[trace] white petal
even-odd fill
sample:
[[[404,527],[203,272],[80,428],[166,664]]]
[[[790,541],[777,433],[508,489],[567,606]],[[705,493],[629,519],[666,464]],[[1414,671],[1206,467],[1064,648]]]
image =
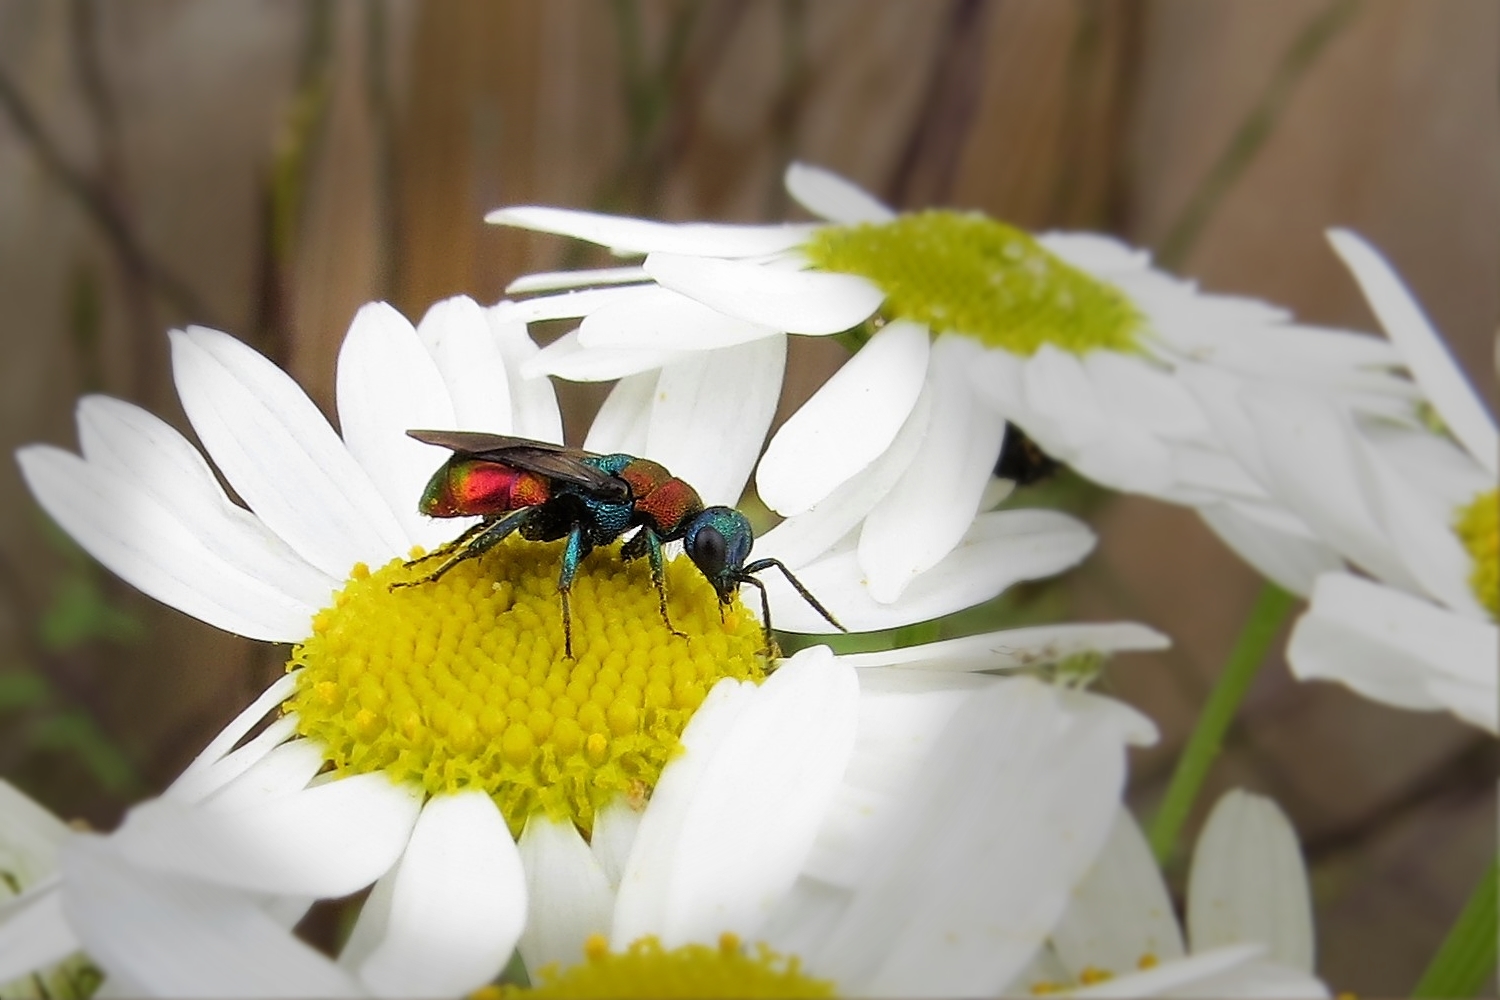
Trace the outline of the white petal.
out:
[[[298,682],[297,673],[291,672],[279,677],[217,735],[168,788],[164,796],[186,802],[197,802],[233,777],[216,780],[210,776],[214,769],[266,715],[271,709],[287,699],[294,691]]]
[[[1416,380],[1451,431],[1493,478],[1500,473],[1500,440],[1495,423],[1437,333],[1389,263],[1368,244],[1351,231],[1334,228],[1327,235],[1333,247],[1353,273],[1372,308]]]
[[[308,561],[337,579],[343,579],[357,561],[376,566],[410,547],[409,539],[367,475],[308,398],[285,373],[249,347],[218,331],[196,327],[172,333],[173,370],[183,407],[210,456],[229,483],[259,517]]]
[[[68,829],[64,823],[7,781],[0,779],[0,869],[7,877],[7,884],[0,887],[0,899],[9,894],[15,885],[23,890],[55,872],[57,847],[67,837]]]
[[[283,642],[299,641],[309,635],[311,619],[317,608],[301,602],[225,559],[199,536],[216,525],[189,524],[126,479],[57,448],[37,445],[18,450],[17,460],[30,490],[49,515],[96,559],[127,582],[157,600],[215,626],[246,637]]]
[[[917,789],[883,834],[879,860],[856,891],[839,927],[817,953],[803,956],[807,967],[833,979],[849,994],[880,996],[968,996],[992,994],[1016,977],[1060,917],[1071,892],[1102,847],[1119,806],[1125,771],[1124,736],[1141,722],[1135,713],[1102,699],[1066,700],[1053,688],[1027,680],[1007,680],[976,693],[960,708],[927,761],[931,781]]]
[[[377,995],[391,997],[465,995],[494,979],[508,961],[524,924],[527,901],[525,878],[517,848],[496,805],[486,792],[475,790],[433,797],[422,810],[397,868],[381,880],[389,887],[366,904],[378,910],[368,918],[381,928],[377,939],[367,951],[362,943],[369,938],[361,934],[358,957],[351,962],[361,978]]]
[[[1153,629],[1133,622],[1043,625],[1004,630],[877,652],[845,654],[840,658],[857,668],[900,666],[908,669],[954,671],[1003,670],[1033,667],[1056,662],[1084,652],[1108,653],[1156,650],[1170,648],[1170,638]]]
[[[1415,478],[1418,471],[1389,460],[1366,440],[1361,439],[1358,453],[1381,521],[1389,531],[1389,541],[1404,566],[1427,594],[1447,606],[1474,619],[1487,620],[1490,613],[1479,604],[1469,583],[1474,561],[1452,528],[1453,506],[1434,511],[1426,493],[1432,489],[1431,485]]]
[[[645,269],[658,283],[730,316],[749,322],[791,333],[815,335],[835,334],[855,327],[874,314],[884,299],[884,292],[869,279],[853,275],[814,271],[797,271],[766,267],[756,263],[657,253],[646,258]]]
[[[872,631],[933,619],[988,600],[1019,580],[1048,576],[1076,564],[1093,548],[1094,536],[1081,522],[1057,512],[1038,510],[1008,510],[979,515],[964,538],[947,557],[912,583],[897,602],[886,605],[875,600],[863,582],[855,551],[845,551],[826,557],[796,571],[801,582],[851,631]],[[786,631],[824,633],[832,629],[778,574],[766,573],[762,577],[770,593],[775,627]]]
[[[1451,613],[1397,590],[1346,574],[1330,573],[1318,579],[1308,611],[1295,625],[1286,650],[1292,672],[1302,679],[1323,678],[1347,684],[1365,696],[1399,707],[1421,710],[1447,708],[1494,733],[1500,729],[1495,663],[1500,654],[1500,628]]]
[[[105,838],[84,835],[70,840],[63,859],[69,873],[63,897],[68,919],[77,929],[88,955],[113,980],[129,983],[132,992],[159,997],[349,997],[362,995],[356,984],[330,961],[300,941],[259,908],[254,897],[184,878],[143,871],[124,862]]]
[[[85,396],[76,407],[81,451],[87,462],[128,479],[187,524],[197,527],[196,536],[229,564],[309,607],[321,608],[341,582],[311,566],[254,515],[230,501],[199,451],[171,426],[139,407],[105,396]]]
[[[901,320],[885,326],[782,426],[771,441],[756,473],[759,495],[773,509],[787,517],[804,512],[881,455],[891,444],[914,407],[924,384],[931,342],[925,327]]]
[[[563,442],[561,417],[554,389],[547,378],[529,375],[522,370],[526,363],[537,356],[540,350],[530,337],[525,326],[510,313],[515,303],[502,302],[486,311],[493,338],[501,353],[505,366],[514,418],[512,433],[517,436],[558,444]]]
[[[861,188],[828,170],[799,162],[793,162],[788,166],[784,176],[784,184],[789,195],[812,214],[836,223],[847,225],[888,222],[896,217],[894,212]]]
[[[628,299],[622,299],[599,308],[585,318],[579,328],[579,344],[590,349],[643,349],[699,351],[728,347],[778,335],[779,329],[729,316],[682,294],[659,286],[653,286]]]
[[[1285,816],[1272,800],[1234,789],[1224,795],[1216,805],[1198,838],[1188,886],[1187,926],[1194,953],[1220,946],[1241,943],[1263,943],[1270,960],[1308,973],[1314,970],[1314,943],[1311,904],[1307,876],[1296,834]]]
[[[852,476],[803,513],[787,518],[755,542],[758,556],[776,557],[794,569],[804,565],[826,552],[851,532],[892,488],[911,464],[924,442],[931,411],[931,386],[926,384],[906,420],[887,449],[865,468]]]
[[[1053,947],[1074,980],[1086,965],[1118,975],[1135,969],[1145,957],[1158,962],[1181,958],[1185,952],[1182,935],[1164,879],[1138,825],[1126,809],[1120,810],[1105,846],[1081,883],[1074,889],[1072,901],[1052,935]]]
[[[611,891],[618,891],[641,821],[642,813],[632,806],[623,798],[618,798],[596,812],[590,846],[607,878]]]
[[[1203,412],[1191,393],[1169,373],[1139,357],[1100,349],[1085,355],[1082,363],[1107,411],[1131,422],[1149,433],[1176,440],[1212,441],[1213,437]]]
[[[1212,995],[1195,992],[1197,985],[1259,959],[1265,949],[1255,945],[1243,945],[1219,949],[1162,964],[1151,969],[1107,980],[1089,987],[1073,991],[1070,996],[1101,1000],[1119,998],[1154,997],[1173,995],[1192,996]]]
[[[786,363],[786,336],[777,336],[710,352],[700,352],[663,367],[655,390],[643,456],[662,463],[698,491],[705,505],[736,505],[758,457],[777,404]]]
[[[202,801],[211,808],[220,811],[239,810],[255,807],[284,796],[294,794],[306,788],[326,762],[326,754],[320,741],[298,739],[281,743],[262,755],[238,776]],[[238,749],[231,757],[239,755]]]
[[[625,286],[624,287],[594,288],[542,296],[517,302],[503,301],[491,310],[500,310],[509,322],[525,324],[563,319],[573,319],[585,317],[600,309],[614,305],[638,302],[655,291],[655,285]]]
[[[1411,588],[1416,583],[1391,549],[1388,531],[1373,506],[1376,491],[1361,457],[1358,435],[1348,417],[1332,403],[1304,394],[1263,392],[1245,398],[1262,440],[1261,449],[1273,487],[1271,492],[1303,520],[1322,541],[1375,576]]]
[[[537,972],[553,963],[564,969],[584,960],[584,943],[590,935],[610,933],[614,896],[606,873],[571,821],[554,821],[540,814],[529,817],[518,845],[526,876],[527,896],[530,901],[525,928],[517,946],[534,982],[540,982]]]
[[[420,808],[420,791],[393,783],[383,772],[347,777],[276,798],[251,808],[227,811],[163,800],[151,800],[132,809],[113,838],[127,858],[138,864],[265,893],[327,897],[344,896],[373,882],[400,857]]]
[[[1169,488],[1175,480],[1170,450],[1127,412],[1123,411],[1094,377],[1098,362],[1086,366],[1076,355],[1045,344],[1023,366],[1024,409],[1008,415],[1046,451],[1100,484],[1124,491],[1157,494]]]
[[[1200,506],[1196,509],[1207,525],[1233,550],[1260,573],[1285,589],[1300,596],[1309,594],[1318,576],[1342,568],[1343,563],[1337,554],[1326,546],[1302,534],[1281,530],[1262,517],[1252,516],[1257,506],[1243,503],[1213,503]]]
[[[525,275],[512,281],[505,289],[506,295],[516,295],[600,285],[624,284],[648,281],[648,277],[640,266],[622,267],[551,272],[542,272]]]
[[[520,206],[493,211],[485,216],[486,222],[569,236],[609,247],[619,252],[632,253],[666,252],[727,257],[759,256],[784,250],[802,244],[815,227],[806,225],[747,226],[704,224],[673,224],[547,207]]]
[[[756,689],[753,684],[726,678],[716,683],[685,727],[681,737],[681,750],[664,769],[634,838],[619,889],[611,941],[619,949],[646,935],[662,933],[667,918],[668,896],[682,829],[697,789],[704,783],[709,763],[736,728],[736,721],[748,710]]]
[[[0,904],[0,984],[9,984],[14,980],[57,963],[79,949],[80,942],[63,909],[61,879],[52,879],[33,887],[23,895]]]
[[[666,896],[661,926],[654,929],[668,947],[691,941],[713,943],[724,930],[749,937],[793,883],[812,846],[819,825],[847,763],[855,739],[859,684],[852,668],[838,664],[825,647],[813,647],[788,660],[748,698],[748,704],[716,742],[691,785],[672,779],[672,770],[695,749],[690,747],[664,771],[642,823],[621,889],[621,912],[626,912],[628,894],[651,890]],[[642,845],[669,839],[674,844],[666,870],[651,872],[636,862]],[[648,929],[616,924],[616,941],[632,940]],[[659,808],[676,822],[662,823],[654,815]],[[648,846],[647,857],[662,856]]]
[[[432,305],[415,329],[417,336],[432,358],[451,398],[453,426],[460,429],[510,435],[514,433],[514,418],[505,361],[492,334],[483,309],[468,296],[455,296]]]
[[[604,401],[591,424],[583,446],[585,450],[601,454],[621,452],[634,455],[642,455],[646,447],[648,430],[660,372],[651,371],[621,378]]]
[[[431,550],[462,530],[452,522],[435,521],[419,513],[418,502],[432,473],[447,459],[448,451],[412,439],[405,434],[408,428],[457,429],[452,404],[438,367],[406,319],[385,303],[372,303],[360,308],[343,342],[337,365],[338,410],[344,440],[351,454],[362,465],[410,539]]]
[[[608,381],[656,369],[687,356],[690,352],[642,348],[586,348],[578,342],[578,331],[572,331],[542,349],[521,367],[522,374],[530,378],[550,375],[573,381]]]
[[[1061,258],[1066,262],[1097,277],[1116,276],[1142,271],[1149,268],[1151,259],[1149,251],[1134,248],[1114,238],[1087,232],[1049,232],[1038,235],[1037,240],[1045,249]]]
[[[872,597],[883,603],[895,602],[918,575],[935,565],[949,553],[969,529],[1000,452],[1005,422],[981,403],[967,381],[966,367],[980,348],[969,338],[944,334],[932,346],[927,378],[934,403],[923,445],[899,481],[868,515],[861,531],[858,554]]]

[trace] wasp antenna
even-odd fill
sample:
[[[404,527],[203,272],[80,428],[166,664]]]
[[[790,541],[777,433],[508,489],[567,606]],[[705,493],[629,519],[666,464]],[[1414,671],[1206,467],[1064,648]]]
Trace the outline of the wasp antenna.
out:
[[[774,558],[766,558],[756,561],[745,567],[743,571],[746,577],[753,573],[772,567],[778,568],[806,602],[831,624],[842,632],[849,631],[823,606],[783,563]],[[751,581],[761,588],[763,602],[765,602],[765,589],[760,582],[751,578]],[[769,616],[767,604],[767,616]]]

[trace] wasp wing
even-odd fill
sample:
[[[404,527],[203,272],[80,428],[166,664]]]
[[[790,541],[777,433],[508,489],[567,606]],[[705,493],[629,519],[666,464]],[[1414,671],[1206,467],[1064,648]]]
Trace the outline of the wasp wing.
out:
[[[482,460],[500,463],[579,486],[603,499],[624,501],[629,495],[629,487],[621,480],[584,461],[597,456],[586,451],[524,438],[480,432],[432,430],[408,430],[407,434],[414,439]]]

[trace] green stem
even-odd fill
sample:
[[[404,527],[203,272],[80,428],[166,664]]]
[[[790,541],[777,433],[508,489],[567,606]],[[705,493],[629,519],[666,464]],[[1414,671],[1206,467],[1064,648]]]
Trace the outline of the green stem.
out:
[[[1171,857],[1179,835],[1238,709],[1272,643],[1296,601],[1296,597],[1268,581],[1262,589],[1175,769],[1165,797],[1150,829],[1149,841],[1158,863],[1165,866]]]
[[[1497,953],[1497,864],[1493,858],[1479,884],[1412,993],[1412,997],[1474,997],[1490,975],[1496,971]]]

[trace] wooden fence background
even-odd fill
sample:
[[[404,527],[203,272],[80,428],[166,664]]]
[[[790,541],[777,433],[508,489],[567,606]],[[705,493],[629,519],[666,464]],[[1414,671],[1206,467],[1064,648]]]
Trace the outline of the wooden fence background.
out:
[[[1214,290],[1273,299],[1310,321],[1372,329],[1373,320],[1321,236],[1327,225],[1353,226],[1386,250],[1493,405],[1500,266],[1500,7],[1487,0],[942,0],[712,0],[701,2],[313,0],[245,2],[9,0],[0,7],[0,445],[42,441],[76,447],[71,411],[78,394],[100,390],[141,403],[185,428],[170,382],[164,330],[191,321],[231,330],[288,367],[330,413],[334,355],[358,304],[386,297],[415,320],[435,300],[461,291],[491,302],[516,273],[583,259],[561,241],[483,226],[482,213],[504,203],[544,202],[684,219],[777,220],[789,210],[778,177],[791,158],[832,167],[901,207],[969,206],[1033,228],[1082,227],[1118,232]],[[1387,710],[1330,685],[1297,685],[1279,662],[1261,676],[1213,780],[1274,794],[1295,819],[1310,855],[1319,911],[1320,969],[1335,989],[1382,995],[1408,990],[1496,846],[1495,744],[1445,717]],[[61,812],[108,828],[131,799],[161,787],[281,667],[286,651],[232,638],[136,595],[56,537],[9,465],[0,477],[0,771]],[[1134,616],[1174,635],[1173,652],[1118,661],[1110,685],[1161,723],[1164,741],[1136,760],[1134,802],[1147,811],[1259,584],[1189,513],[1130,497],[1095,507],[1101,550],[1068,584],[1066,614],[1088,619]],[[841,358],[833,344],[796,344],[783,410],[814,389]],[[567,388],[569,433],[579,438],[599,390]]]

